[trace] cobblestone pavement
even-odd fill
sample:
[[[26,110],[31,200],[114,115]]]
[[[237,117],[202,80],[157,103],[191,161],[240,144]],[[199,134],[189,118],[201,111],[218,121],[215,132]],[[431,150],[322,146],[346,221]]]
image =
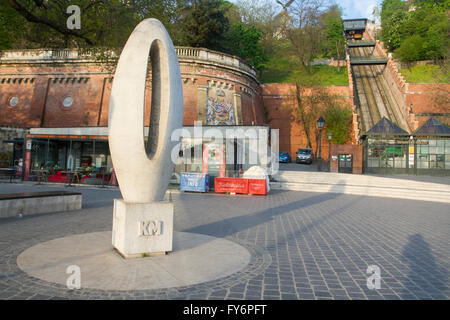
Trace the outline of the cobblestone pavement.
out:
[[[16,258],[24,250],[38,243],[69,235],[111,230],[113,199],[121,196],[118,190],[95,188],[70,188],[83,193],[83,210],[0,220],[0,299],[450,299],[450,259],[449,254],[450,224],[449,204],[382,198],[376,198],[329,193],[325,194],[275,190],[265,197],[260,196],[172,193],[175,206],[175,230],[227,238],[246,247],[252,255],[252,260],[246,268],[228,277],[192,286],[160,290],[130,291],[72,290],[28,276],[17,267]],[[31,191],[60,190],[65,187],[36,186],[0,183],[0,193]],[[367,268],[372,265],[380,266],[381,288],[373,290],[367,289]]]

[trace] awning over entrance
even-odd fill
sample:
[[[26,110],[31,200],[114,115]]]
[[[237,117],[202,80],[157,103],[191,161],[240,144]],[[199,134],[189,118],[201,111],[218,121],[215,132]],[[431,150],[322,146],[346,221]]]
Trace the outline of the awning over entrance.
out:
[[[27,135],[28,138],[46,139],[67,140],[108,140],[108,127],[75,127],[71,128],[69,127],[67,128],[30,128],[30,134]]]

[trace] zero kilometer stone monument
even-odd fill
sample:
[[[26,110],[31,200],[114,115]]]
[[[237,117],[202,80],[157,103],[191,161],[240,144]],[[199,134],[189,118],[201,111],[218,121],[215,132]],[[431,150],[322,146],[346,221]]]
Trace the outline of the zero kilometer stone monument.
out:
[[[162,24],[154,19],[146,19],[135,28],[123,50],[118,63],[112,89],[109,113],[109,138],[111,155],[123,198],[115,199],[111,246],[111,232],[96,232],[63,237],[37,244],[21,253],[17,259],[18,266],[27,274],[45,281],[66,285],[68,280],[67,267],[75,264],[81,272],[81,288],[108,290],[147,290],[187,286],[218,279],[234,274],[248,265],[251,260],[251,253],[242,246],[226,239],[186,232],[174,232],[173,227],[174,208],[172,203],[163,201],[174,164],[171,159],[172,146],[171,133],[182,125],[183,105],[181,77],[176,54],[170,38]],[[152,94],[150,127],[146,146],[144,135],[144,97],[149,52],[152,66]],[[172,254],[143,259],[122,259],[165,253],[173,250]],[[255,269],[268,262],[264,259],[256,259]]]
[[[176,53],[171,39],[163,25],[157,19],[147,19],[139,23],[129,38],[120,56],[114,77],[109,108],[109,144],[113,165],[119,184],[123,199],[115,199],[114,206],[112,245],[126,258],[139,257],[145,254],[157,254],[172,251],[173,233],[173,204],[163,200],[174,164],[170,156],[175,143],[171,141],[171,133],[176,129],[182,127],[183,113],[183,97],[180,71]],[[147,146],[144,137],[144,117],[146,80],[149,52],[151,61],[152,81],[152,93],[149,132]]]

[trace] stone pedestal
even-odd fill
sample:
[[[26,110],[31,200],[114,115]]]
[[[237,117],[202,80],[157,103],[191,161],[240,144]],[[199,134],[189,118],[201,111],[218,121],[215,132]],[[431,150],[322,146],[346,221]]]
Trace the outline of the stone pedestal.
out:
[[[112,244],[124,258],[131,258],[142,257],[146,255],[152,255],[165,254],[172,251],[173,237],[173,203],[164,201],[148,203],[128,203],[121,199],[114,199],[114,206]]]

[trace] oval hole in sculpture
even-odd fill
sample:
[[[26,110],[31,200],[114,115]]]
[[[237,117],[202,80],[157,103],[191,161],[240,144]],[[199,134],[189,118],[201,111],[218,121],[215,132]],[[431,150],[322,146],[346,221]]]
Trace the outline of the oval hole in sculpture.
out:
[[[151,159],[155,157],[161,147],[161,143],[158,142],[164,138],[159,135],[165,131],[160,131],[161,125],[164,129],[167,125],[161,123],[161,114],[168,111],[170,88],[170,79],[167,53],[163,42],[157,39],[152,42],[150,49],[151,75],[151,95],[150,118],[147,140],[145,143],[145,147],[148,158]],[[144,138],[145,136],[145,126],[144,128]]]

